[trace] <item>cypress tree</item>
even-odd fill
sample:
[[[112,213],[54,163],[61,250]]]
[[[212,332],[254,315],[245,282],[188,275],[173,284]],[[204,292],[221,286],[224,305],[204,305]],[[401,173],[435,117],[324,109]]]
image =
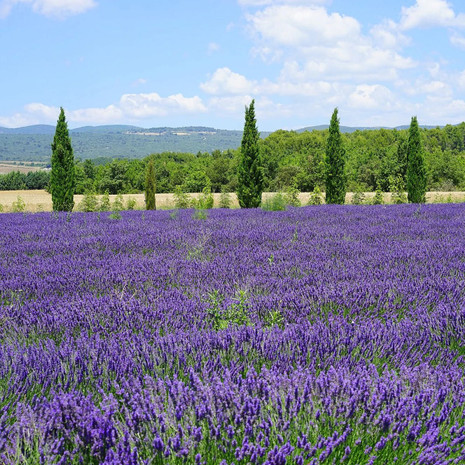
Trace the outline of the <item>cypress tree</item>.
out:
[[[412,117],[409,132],[407,154],[407,185],[408,201],[411,203],[425,203],[426,197],[426,185],[427,183],[424,156],[421,141],[421,137],[417,119],[416,117]]]
[[[237,195],[241,208],[255,208],[260,206],[263,187],[263,178],[260,153],[259,150],[259,135],[256,124],[254,105],[254,99],[249,106],[245,110],[245,119],[244,130],[241,145],[241,157],[238,169],[238,180]]]
[[[339,126],[338,109],[336,108],[332,115],[329,130],[329,135],[326,147],[326,204],[344,204],[346,192],[346,181],[344,169],[345,165],[345,151],[343,147]]]
[[[156,187],[155,171],[153,159],[150,157],[147,167],[146,171],[145,192],[145,201],[147,210],[156,210],[156,201],[155,197]]]
[[[75,186],[74,163],[74,156],[66,120],[63,108],[61,108],[52,145],[51,170],[50,184],[53,206],[53,211],[72,211],[74,204],[74,190]]]

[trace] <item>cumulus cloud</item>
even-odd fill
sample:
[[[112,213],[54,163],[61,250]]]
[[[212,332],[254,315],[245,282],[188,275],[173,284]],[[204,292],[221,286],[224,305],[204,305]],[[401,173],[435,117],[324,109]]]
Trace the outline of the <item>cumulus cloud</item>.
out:
[[[358,85],[353,92],[349,95],[348,102],[351,107],[357,109],[376,109],[381,108],[385,109],[393,105],[393,95],[390,89],[381,85]]]
[[[223,67],[216,70],[209,80],[201,84],[200,87],[206,93],[215,95],[222,94],[246,94],[252,92],[255,84],[242,75],[234,72],[227,67]]]
[[[267,8],[247,17],[255,32],[259,34],[263,39],[272,41],[278,44],[289,46],[297,46],[326,43],[341,40],[358,35],[360,31],[360,25],[356,19],[336,13],[329,14],[324,8],[303,6],[279,5]]]
[[[446,27],[465,27],[465,13],[456,14],[447,0],[416,0],[416,3],[410,7],[402,7],[402,17],[400,23],[401,29],[406,30],[421,27],[433,27],[437,26]]]
[[[194,114],[206,112],[207,108],[198,96],[190,97],[184,97],[181,93],[162,98],[158,93],[135,94],[122,95],[118,104],[112,104],[105,107],[96,107],[77,109],[65,109],[67,120],[72,123],[105,124],[117,123],[124,121],[142,121],[147,118],[186,114]],[[42,103],[31,103],[24,106],[24,112],[7,117],[0,117],[0,124],[9,127],[15,127],[41,123],[45,122],[51,124],[55,123],[58,117],[60,109],[54,106],[50,106]]]
[[[196,113],[206,111],[206,108],[199,97],[185,97],[181,94],[177,94],[166,97],[162,97],[156,93],[142,93],[140,94],[126,94],[121,97],[119,106],[124,114],[132,118],[141,119],[154,116],[165,116],[169,114],[180,113]]]
[[[400,54],[397,50],[407,40],[396,28],[393,22],[386,22],[373,30],[370,36],[362,34],[359,22],[354,18],[336,13],[328,13],[325,8],[313,6],[291,5],[268,6],[253,14],[246,15],[256,44],[254,50],[267,61],[268,56],[275,62],[284,62],[284,73],[289,66],[293,62],[292,76],[289,72],[287,77],[294,80],[296,76],[300,76],[300,80],[343,80],[372,79],[393,80],[398,78],[397,71],[414,67],[414,61]]]
[[[26,4],[30,5],[34,12],[50,17],[63,18],[83,13],[95,7],[98,4],[93,0],[3,0],[0,4],[0,17],[6,17],[11,11],[16,4]]]

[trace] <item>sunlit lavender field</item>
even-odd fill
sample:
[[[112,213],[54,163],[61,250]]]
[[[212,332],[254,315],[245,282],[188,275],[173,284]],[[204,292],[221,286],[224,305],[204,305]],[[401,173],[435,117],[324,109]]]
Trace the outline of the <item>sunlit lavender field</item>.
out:
[[[107,213],[58,214],[4,214],[0,218],[0,464],[245,464],[457,464],[465,462],[465,205],[392,206],[328,206],[297,208],[282,212],[212,210],[206,219],[192,211],[122,212],[122,219]]]

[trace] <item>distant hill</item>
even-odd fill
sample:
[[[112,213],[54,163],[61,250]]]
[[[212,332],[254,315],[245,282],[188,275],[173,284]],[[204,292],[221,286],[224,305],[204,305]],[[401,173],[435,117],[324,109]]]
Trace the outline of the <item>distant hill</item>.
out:
[[[241,145],[242,131],[238,130],[224,130],[207,127],[184,127],[174,128],[166,127],[148,128],[126,125],[106,125],[104,126],[88,126],[72,129],[70,131],[75,157],[83,159],[94,159],[99,157],[114,158],[142,158],[152,153],[170,152],[211,152],[215,150],[235,149]],[[49,163],[51,154],[51,148],[55,127],[50,125],[37,125],[13,129],[0,127],[0,160],[34,161]],[[261,137],[266,137],[270,133],[264,132]]]
[[[167,127],[145,128],[128,125],[103,125],[101,126],[86,126],[70,130],[75,157],[83,159],[93,159],[101,157],[118,158],[142,158],[152,153],[171,152],[187,152],[194,153],[218,150],[236,149],[240,146],[242,137],[242,130],[224,130],[201,126],[194,126],[173,128]],[[17,128],[8,128],[0,127],[0,160],[34,161],[48,163],[51,155],[51,144],[55,130],[55,126],[49,125],[35,125]],[[359,130],[373,130],[378,128],[341,126],[341,132],[350,133]],[[328,125],[320,125],[302,128],[295,131],[299,132],[328,129]],[[267,137],[271,132],[261,132],[261,138]],[[408,126],[400,126],[395,129],[408,129]],[[436,126],[426,126],[431,129]]]

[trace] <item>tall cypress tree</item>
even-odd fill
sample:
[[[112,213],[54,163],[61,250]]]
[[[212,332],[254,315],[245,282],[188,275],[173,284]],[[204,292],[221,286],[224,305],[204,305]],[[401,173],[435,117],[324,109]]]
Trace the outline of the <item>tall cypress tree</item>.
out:
[[[145,190],[145,201],[147,210],[156,210],[156,201],[155,197],[156,187],[155,170],[154,165],[153,158],[150,158],[148,162],[146,173]]]
[[[342,139],[339,128],[338,109],[336,108],[332,115],[329,130],[329,135],[326,147],[326,204],[344,204],[346,192],[346,179],[344,170],[345,166],[345,150],[343,147]]]
[[[255,208],[260,206],[263,187],[263,178],[260,153],[259,150],[259,135],[256,124],[254,105],[254,99],[249,106],[245,110],[245,119],[244,130],[241,145],[241,157],[238,169],[238,180],[237,195],[241,208]]]
[[[52,165],[50,182],[53,207],[53,211],[72,211],[74,204],[74,190],[75,186],[74,163],[74,156],[66,120],[63,108],[61,108],[52,145],[51,146],[52,150],[51,167]]]
[[[417,117],[412,117],[409,132],[407,154],[407,183],[408,201],[411,203],[425,203],[426,199],[426,186],[427,182],[425,164],[420,132],[418,124]]]

